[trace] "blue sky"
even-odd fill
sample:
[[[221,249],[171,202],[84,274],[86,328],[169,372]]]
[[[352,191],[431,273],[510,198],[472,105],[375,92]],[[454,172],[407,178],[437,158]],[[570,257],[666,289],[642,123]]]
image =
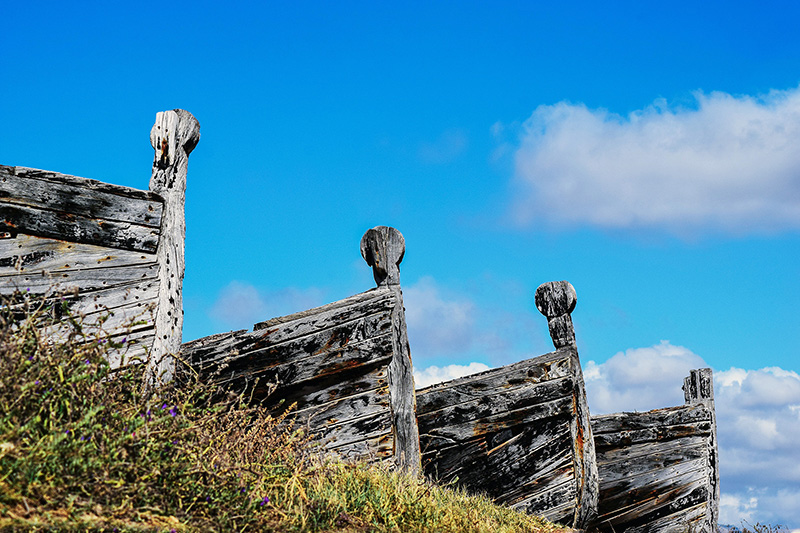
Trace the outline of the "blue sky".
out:
[[[127,4],[29,2],[3,5],[0,38],[0,163],[48,169],[146,189],[153,155],[148,136],[157,111],[179,107],[191,111],[201,123],[201,140],[189,162],[184,340],[188,340],[335,300],[372,287],[372,277],[357,248],[363,231],[378,224],[396,226],[406,237],[407,251],[401,268],[412,353],[421,380],[508,363],[551,350],[545,321],[533,307],[533,291],[544,281],[567,279],[576,287],[579,303],[573,315],[593,412],[654,408],[681,403],[680,378],[689,367],[712,366],[717,376],[724,520],[768,521],[800,529],[800,471],[795,444],[800,436],[800,312],[800,35],[796,29],[800,6],[792,2],[553,3],[453,2],[388,4],[353,2]]]

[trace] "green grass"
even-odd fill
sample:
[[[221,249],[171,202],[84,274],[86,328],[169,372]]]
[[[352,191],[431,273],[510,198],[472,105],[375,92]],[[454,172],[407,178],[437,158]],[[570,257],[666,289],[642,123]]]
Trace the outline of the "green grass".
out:
[[[15,314],[7,304],[0,312],[0,531],[342,531],[519,532],[560,531],[552,523],[491,504],[490,500],[378,467],[327,460],[315,454],[307,439],[286,420],[275,419],[266,411],[190,378],[151,397],[143,393],[140,366],[112,372],[106,361],[109,350],[125,351],[125,343],[114,344],[100,328],[88,328],[64,310],[57,314],[43,302],[17,295]],[[52,331],[54,314],[62,317],[60,342],[41,332]]]

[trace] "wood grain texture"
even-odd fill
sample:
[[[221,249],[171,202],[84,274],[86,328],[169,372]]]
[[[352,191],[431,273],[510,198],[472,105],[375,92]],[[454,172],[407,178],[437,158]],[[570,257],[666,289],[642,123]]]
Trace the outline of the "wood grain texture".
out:
[[[719,501],[715,419],[710,370],[693,371],[685,384],[687,401],[686,405],[636,413],[620,413],[593,417],[592,421],[600,480],[600,500],[598,516],[593,526],[600,531],[700,531],[710,533],[716,531]]]
[[[111,186],[83,178],[19,167],[0,166],[0,200],[2,204],[2,218],[0,222],[0,231],[13,235],[23,234],[56,239],[70,242],[92,244],[125,250],[155,252],[160,232],[162,199],[157,195],[122,187]]]
[[[203,377],[236,390],[252,392],[254,400],[280,412],[292,405],[296,423],[307,429],[320,449],[347,457],[370,461],[390,461],[404,468],[405,463],[398,458],[390,374],[390,366],[395,357],[396,344],[395,335],[397,292],[384,286],[324,306],[257,324],[253,331],[240,331],[216,335],[183,344],[182,355]]]
[[[417,409],[424,472],[442,482],[455,482],[469,491],[486,493],[498,502],[575,527],[585,527],[596,511],[598,489],[593,446],[586,446],[586,439],[591,440],[591,431],[577,352],[572,348],[564,348],[543,356],[436,385],[417,391]]]
[[[186,110],[177,109],[158,113],[150,135],[151,144],[155,152],[149,189],[164,198],[162,222],[162,234],[157,253],[160,283],[155,322],[155,333],[145,377],[145,384],[148,389],[155,389],[161,384],[170,382],[176,372],[174,355],[179,352],[182,341],[183,311],[182,300],[182,287],[185,268],[185,194],[189,155],[198,143],[200,125],[193,115]]]

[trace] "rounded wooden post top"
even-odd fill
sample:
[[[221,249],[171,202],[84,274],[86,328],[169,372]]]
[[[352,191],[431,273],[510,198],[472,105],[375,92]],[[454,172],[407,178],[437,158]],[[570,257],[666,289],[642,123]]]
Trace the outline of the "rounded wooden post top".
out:
[[[568,281],[558,281],[545,283],[539,286],[535,294],[535,304],[538,310],[546,317],[552,318],[571,313],[575,308],[577,301],[577,296],[574,288]]]
[[[179,109],[157,112],[156,119],[150,134],[150,142],[156,153],[154,165],[162,169],[172,166],[179,155],[178,150],[182,149],[185,155],[189,155],[199,142],[200,134],[200,125],[196,118],[188,111]]]
[[[395,228],[384,226],[377,226],[367,231],[361,239],[360,247],[362,256],[369,266],[373,267],[373,274],[377,285],[399,285],[399,266],[403,259],[405,250],[405,243],[403,235]]]

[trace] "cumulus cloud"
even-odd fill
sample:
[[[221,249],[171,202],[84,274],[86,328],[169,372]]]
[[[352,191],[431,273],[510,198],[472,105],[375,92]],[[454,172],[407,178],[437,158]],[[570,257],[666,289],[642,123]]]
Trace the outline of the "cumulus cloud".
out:
[[[319,306],[324,303],[324,292],[317,288],[300,289],[291,287],[274,291],[261,291],[252,285],[244,282],[234,280],[222,289],[209,311],[209,316],[223,326],[232,329],[248,329],[257,322]]]
[[[717,420],[721,486],[720,522],[734,525],[759,522],[800,529],[800,463],[796,446],[800,439],[800,374],[773,366],[755,370],[735,368],[714,372],[715,404]],[[631,349],[618,353],[604,363],[588,362],[583,366],[590,411],[594,414],[651,409],[683,404],[682,381],[690,369],[707,366],[700,357],[687,348],[663,341],[655,346]]]
[[[491,368],[483,363],[473,362],[466,365],[459,365],[453,364],[442,367],[432,366],[422,369],[415,369],[414,372],[415,385],[417,389],[426,387],[434,384],[485,371]]]
[[[589,225],[611,229],[654,228],[687,237],[714,231],[732,234],[761,233],[800,229],[800,98],[800,89],[772,92],[762,97],[736,96],[719,92],[694,94],[694,107],[669,107],[664,100],[624,116],[578,104],[563,103],[539,106],[523,127],[522,139],[515,156],[517,184],[522,188],[512,211],[517,222],[524,225],[534,221],[563,226]]]
[[[665,340],[658,344],[650,347],[629,349],[614,355],[604,363],[600,364],[590,361],[584,366],[584,377],[586,385],[588,403],[593,414],[600,414],[624,411],[641,411],[682,404],[684,400],[682,388],[684,376],[688,376],[689,370],[706,367],[703,359],[685,347],[672,345]]]

